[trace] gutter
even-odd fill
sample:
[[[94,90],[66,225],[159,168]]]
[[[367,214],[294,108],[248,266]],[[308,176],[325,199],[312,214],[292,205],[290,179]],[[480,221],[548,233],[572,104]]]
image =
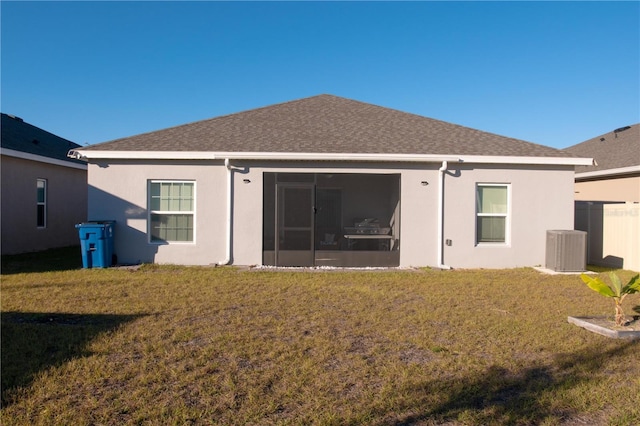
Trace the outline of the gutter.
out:
[[[69,158],[74,158],[72,159],[87,161],[88,157],[85,156],[81,151],[72,149],[68,151],[67,156]]]
[[[443,247],[444,233],[444,176],[448,166],[447,160],[443,161],[441,166],[438,170],[439,174],[438,175],[438,223],[437,246],[437,260],[438,268],[443,269],[451,269],[451,267],[444,264],[444,251]]]
[[[239,160],[299,161],[352,161],[429,163],[447,161],[454,161],[478,164],[509,164],[542,165],[589,166],[594,162],[591,158],[563,157],[537,157],[515,156],[451,155],[425,154],[391,154],[369,153],[314,153],[292,152],[224,152],[202,151],[122,151],[84,150],[71,150],[68,155],[73,158],[85,160],[94,159],[135,159],[158,160],[218,160],[228,158]]]
[[[640,165],[632,166],[620,168],[584,172],[576,173],[575,176],[576,181],[587,180],[597,178],[618,176],[622,177],[625,175],[631,175],[640,172]]]

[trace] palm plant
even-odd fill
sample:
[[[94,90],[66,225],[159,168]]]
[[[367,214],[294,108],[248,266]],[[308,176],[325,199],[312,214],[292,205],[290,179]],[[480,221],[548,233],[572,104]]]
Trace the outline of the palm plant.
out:
[[[621,326],[625,324],[626,318],[623,311],[622,304],[623,301],[626,296],[640,291],[640,274],[634,276],[630,280],[624,287],[619,278],[615,273],[612,272],[609,274],[612,285],[608,285],[599,278],[594,278],[582,273],[581,278],[590,288],[604,296],[613,298],[615,303],[615,322],[617,326]]]

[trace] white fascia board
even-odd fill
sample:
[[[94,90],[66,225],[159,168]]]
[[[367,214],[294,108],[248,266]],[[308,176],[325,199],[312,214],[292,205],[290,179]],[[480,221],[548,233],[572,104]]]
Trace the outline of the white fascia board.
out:
[[[300,161],[368,161],[391,162],[440,162],[444,161],[491,164],[509,164],[576,165],[593,165],[593,160],[589,158],[543,157],[488,156],[471,156],[416,154],[347,153],[307,153],[285,152],[219,152],[197,151],[110,151],[88,150],[72,150],[68,155],[74,158],[85,159],[138,159],[161,160],[220,160],[224,159],[245,160]]]
[[[83,160],[100,159],[139,159],[162,160],[178,160],[191,159],[195,160],[207,159],[211,160],[219,158],[215,153],[211,152],[177,151],[112,151],[90,150],[83,150],[75,149],[68,152],[69,157]]]
[[[139,159],[162,160],[221,160],[225,159],[246,160],[269,160],[292,161],[374,161],[397,162],[427,162],[460,161],[458,156],[430,155],[392,154],[335,153],[306,153],[284,152],[218,152],[176,151],[112,151],[84,150],[71,150],[68,155],[73,158],[88,160],[95,159]]]
[[[517,156],[470,156],[462,155],[459,157],[462,162],[469,163],[494,164],[511,164],[534,165],[555,165],[578,166],[588,166],[593,165],[593,158],[557,157],[539,157]]]
[[[598,177],[602,177],[623,175],[635,173],[640,173],[640,165],[636,165],[638,166],[633,166],[621,168],[602,170],[588,172],[578,173],[577,172],[575,176],[576,180],[581,179],[586,179]]]
[[[54,165],[82,170],[87,170],[87,164],[79,164],[57,159],[24,152],[20,151],[3,148],[0,148],[0,153],[7,156]]]
[[[227,158],[239,160],[269,160],[292,161],[363,161],[367,162],[371,161],[388,162],[426,162],[459,161],[459,157],[455,156],[416,154],[391,154],[369,153],[306,153],[284,152],[269,152],[265,153],[259,152],[218,152],[216,155],[218,159]]]

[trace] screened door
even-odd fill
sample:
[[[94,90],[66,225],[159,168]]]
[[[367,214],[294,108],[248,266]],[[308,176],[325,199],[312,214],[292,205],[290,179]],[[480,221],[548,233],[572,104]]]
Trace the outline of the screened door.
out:
[[[328,173],[307,173],[265,172],[263,183],[263,265],[302,267],[323,266],[346,267],[393,267],[399,265],[400,251],[400,174]]]
[[[276,233],[278,237],[275,250],[276,266],[314,266],[314,185],[300,184],[287,184],[277,183],[277,214]]]

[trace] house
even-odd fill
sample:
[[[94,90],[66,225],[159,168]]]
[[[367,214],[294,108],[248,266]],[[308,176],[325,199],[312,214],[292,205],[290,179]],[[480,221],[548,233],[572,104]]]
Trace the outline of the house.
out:
[[[593,157],[595,164],[576,167],[575,184],[575,200],[580,201],[625,202],[640,203],[640,123],[629,126],[625,126],[575,145],[564,150],[577,156]]]
[[[121,262],[150,262],[199,265],[218,264],[297,266],[391,266],[476,267],[498,268],[544,264],[546,230],[573,229],[573,167],[591,164],[590,158],[576,158],[559,150],[395,110],[330,95],[319,95],[197,122],[72,150],[69,155],[89,162],[89,219],[116,220],[114,250]]]
[[[588,262],[600,266],[640,270],[640,123],[618,128],[612,131],[567,148],[566,151],[577,156],[586,156],[594,158],[595,164],[588,166],[577,166],[575,178],[575,228],[588,232]]]
[[[1,132],[1,246],[2,254],[14,254],[75,245],[79,244],[78,233],[73,224],[86,220],[87,212],[87,163],[66,157],[68,151],[81,146],[25,122],[20,118],[2,113],[0,126]]]

